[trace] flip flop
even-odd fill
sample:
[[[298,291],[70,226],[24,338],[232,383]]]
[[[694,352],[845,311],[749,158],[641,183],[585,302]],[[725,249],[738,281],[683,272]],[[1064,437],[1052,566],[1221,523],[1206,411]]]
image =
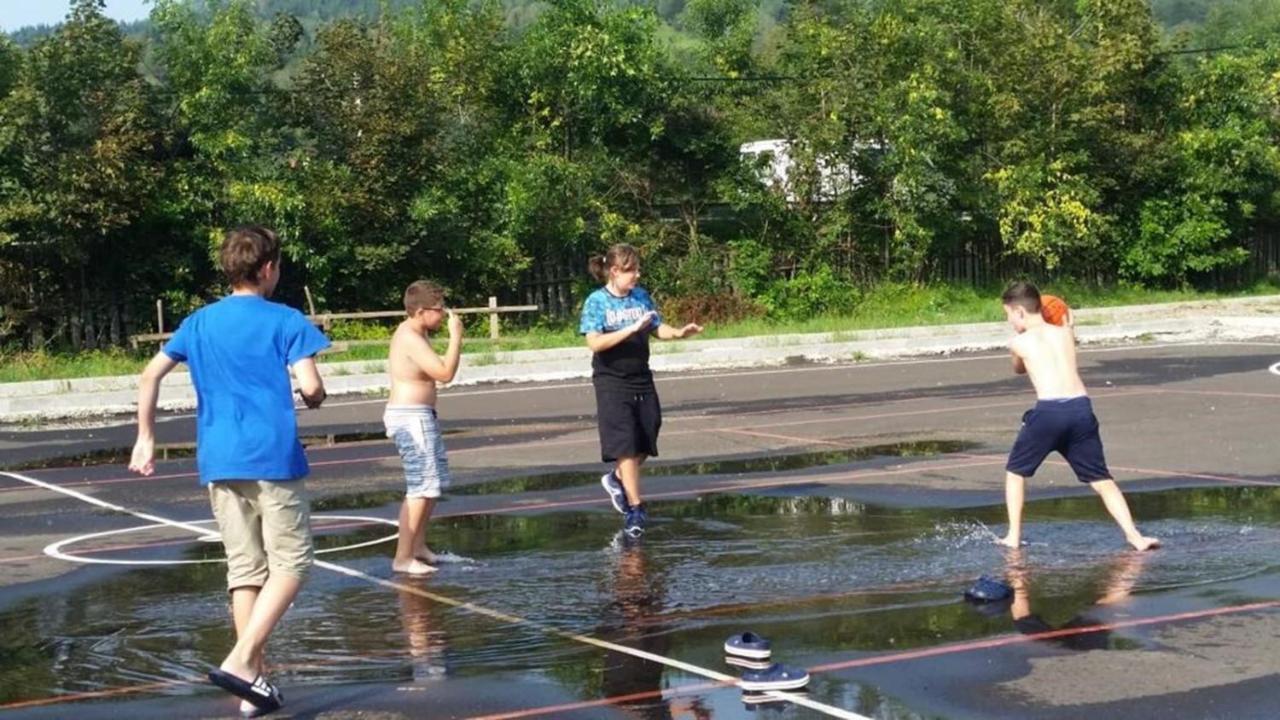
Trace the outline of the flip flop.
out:
[[[283,704],[283,698],[278,688],[268,681],[263,675],[258,675],[252,683],[219,669],[208,672],[208,678],[212,684],[252,704],[260,711],[257,715],[263,715],[279,709]]]
[[[988,603],[999,602],[1012,597],[1013,591],[1009,585],[999,580],[984,575],[977,580],[972,587],[966,590],[964,594],[965,599],[973,603]]]

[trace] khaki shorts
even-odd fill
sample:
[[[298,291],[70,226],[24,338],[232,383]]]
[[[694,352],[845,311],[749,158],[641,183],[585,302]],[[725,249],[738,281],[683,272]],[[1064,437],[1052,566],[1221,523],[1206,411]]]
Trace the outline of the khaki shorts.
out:
[[[227,581],[229,590],[244,587],[262,587],[272,573],[285,573],[301,579],[306,577],[313,561],[313,549],[309,511],[309,500],[303,480],[286,481],[215,481],[208,485],[212,509],[221,533],[227,558]]]

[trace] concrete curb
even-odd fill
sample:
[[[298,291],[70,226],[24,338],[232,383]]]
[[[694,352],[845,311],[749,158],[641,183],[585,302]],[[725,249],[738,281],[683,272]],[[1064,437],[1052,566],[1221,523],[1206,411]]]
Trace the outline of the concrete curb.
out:
[[[665,372],[778,366],[798,362],[849,362],[943,355],[1006,348],[1010,332],[1003,322],[826,333],[783,335],[654,344],[651,365],[656,372]],[[1103,344],[1139,341],[1179,342],[1234,341],[1280,337],[1280,295],[1253,298],[1077,310],[1077,335],[1083,344]],[[91,416],[132,412],[136,409],[137,375],[0,384],[0,422]],[[531,383],[590,377],[590,351],[583,347],[464,356],[455,387],[502,382]],[[385,361],[363,361],[321,364],[327,388],[332,396],[378,393],[386,390]],[[195,404],[194,390],[186,373],[172,373],[163,382],[160,407],[170,410],[192,409]]]

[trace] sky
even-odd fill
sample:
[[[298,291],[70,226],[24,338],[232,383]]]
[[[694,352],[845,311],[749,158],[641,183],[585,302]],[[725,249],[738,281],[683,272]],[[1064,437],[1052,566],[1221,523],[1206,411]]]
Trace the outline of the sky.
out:
[[[69,11],[71,4],[69,0],[0,0],[0,31],[10,32],[29,25],[54,24],[62,21]],[[106,0],[106,14],[110,17],[123,21],[130,21],[146,18],[151,8],[151,3],[147,0]]]

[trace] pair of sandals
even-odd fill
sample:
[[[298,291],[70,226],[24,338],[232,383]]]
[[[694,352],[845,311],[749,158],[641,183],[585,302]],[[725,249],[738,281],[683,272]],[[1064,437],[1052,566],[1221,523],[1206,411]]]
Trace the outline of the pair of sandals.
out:
[[[208,678],[212,684],[242,699],[241,716],[248,718],[257,718],[280,709],[283,704],[283,697],[279,689],[262,675],[258,675],[251,683],[220,669],[216,669],[208,673]]]
[[[747,694],[756,694],[771,691],[796,690],[804,687],[808,684],[810,677],[808,672],[802,668],[789,667],[771,661],[771,644],[769,640],[752,632],[745,632],[729,637],[724,644],[725,660],[729,664],[744,668],[739,685]]]

